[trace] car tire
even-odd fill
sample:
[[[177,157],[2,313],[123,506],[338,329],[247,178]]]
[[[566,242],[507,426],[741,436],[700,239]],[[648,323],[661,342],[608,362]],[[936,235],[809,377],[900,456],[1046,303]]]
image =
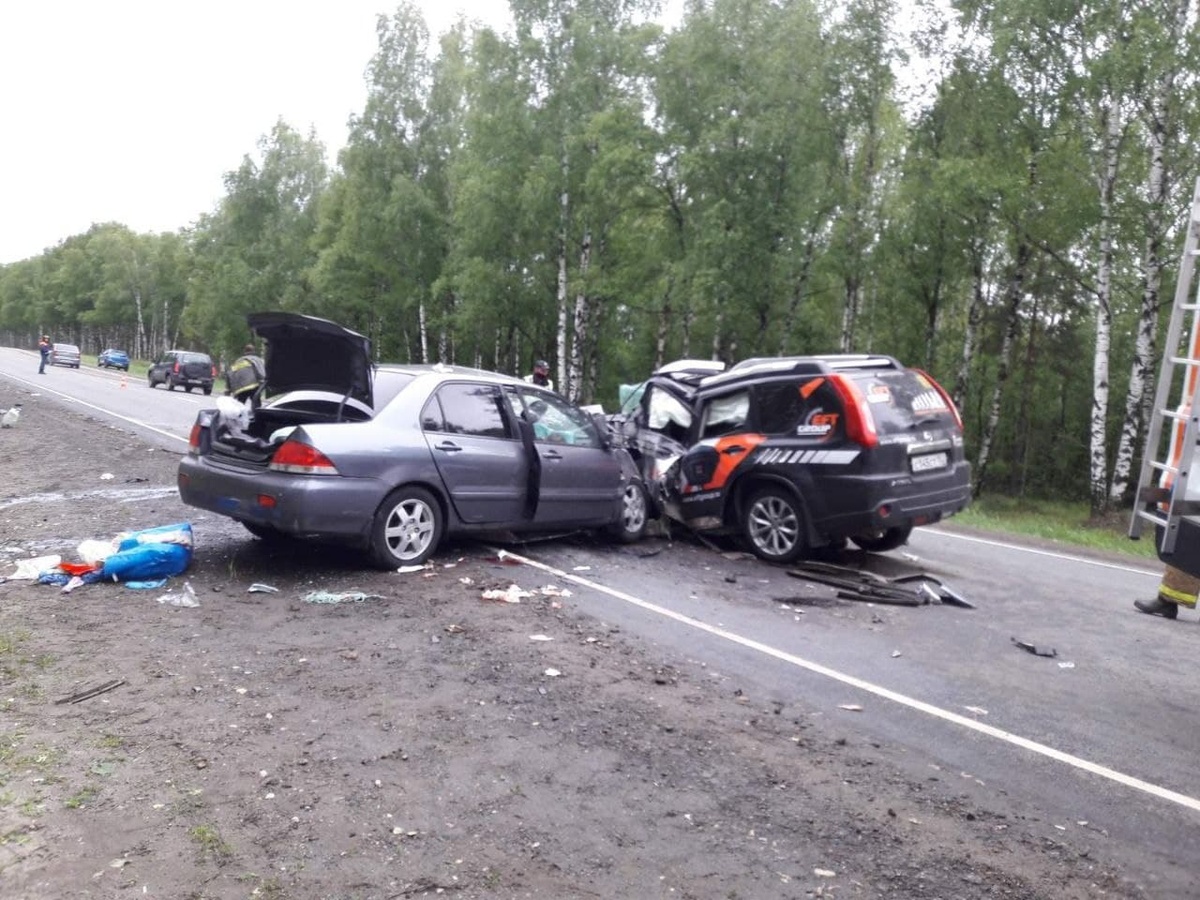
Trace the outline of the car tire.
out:
[[[188,384],[184,386],[185,392],[189,393],[190,394],[191,393],[193,389],[193,385],[189,384]]]
[[[174,391],[177,385],[173,377],[169,375],[166,379],[166,384],[168,391]]]
[[[211,395],[212,391],[212,386],[207,386],[203,388],[203,392],[207,397],[207,395]]]
[[[872,530],[851,536],[853,543],[865,551],[879,553],[896,549],[906,543],[913,530],[913,524],[909,522],[902,525],[888,528]]]
[[[755,491],[744,505],[741,527],[743,537],[754,554],[765,561],[777,563],[791,563],[804,554],[807,548],[805,536],[805,519],[803,507],[796,495],[784,488],[776,486],[766,486]]]
[[[644,537],[648,525],[649,515],[649,497],[643,485],[637,481],[631,481],[625,487],[622,494],[619,519],[607,528],[607,534],[620,543],[635,543]]]
[[[441,507],[430,492],[420,487],[412,486],[398,489],[389,494],[376,513],[372,526],[370,542],[371,561],[380,569],[393,569],[402,566],[423,564],[436,550],[443,536],[444,524]]]

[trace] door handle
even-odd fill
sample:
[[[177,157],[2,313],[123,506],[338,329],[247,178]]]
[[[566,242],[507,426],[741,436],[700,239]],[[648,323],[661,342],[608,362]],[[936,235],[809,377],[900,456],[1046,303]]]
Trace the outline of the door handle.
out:
[[[460,452],[463,448],[452,441],[444,440],[435,445],[435,449],[451,453]]]
[[[554,460],[561,460],[562,456],[558,452],[553,450],[552,450],[542,452],[543,459]]]

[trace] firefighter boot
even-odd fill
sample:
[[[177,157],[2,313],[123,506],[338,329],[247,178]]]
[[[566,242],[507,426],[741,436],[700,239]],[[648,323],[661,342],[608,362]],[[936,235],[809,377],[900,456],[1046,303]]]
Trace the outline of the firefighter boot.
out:
[[[1178,603],[1166,600],[1157,596],[1151,601],[1136,600],[1134,603],[1135,608],[1141,612],[1151,615],[1157,615],[1169,619],[1176,619],[1178,612]]]

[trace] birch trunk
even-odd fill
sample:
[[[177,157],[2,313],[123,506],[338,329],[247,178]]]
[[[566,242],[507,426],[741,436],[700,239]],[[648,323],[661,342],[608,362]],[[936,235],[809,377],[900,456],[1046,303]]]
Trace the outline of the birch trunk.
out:
[[[857,276],[847,276],[845,280],[845,303],[844,307],[840,341],[840,350],[844,353],[852,352],[859,299],[859,285]]]
[[[1111,306],[1114,216],[1113,202],[1117,176],[1120,136],[1120,114],[1116,102],[1100,114],[1105,125],[1104,168],[1098,184],[1101,211],[1100,230],[1100,249],[1097,277],[1096,331],[1093,360],[1093,386],[1090,431],[1089,490],[1092,516],[1102,515],[1107,510],[1108,482],[1107,459],[1107,423],[1109,396],[1109,364],[1112,318]]]
[[[660,309],[655,341],[655,354],[653,370],[656,370],[664,364],[665,358],[667,338],[669,333],[672,316],[672,300],[673,278],[670,278],[664,293]]]
[[[1146,234],[1143,253],[1142,294],[1122,426],[1114,462],[1108,501],[1113,504],[1123,503],[1130,488],[1130,480],[1139,441],[1144,438],[1153,411],[1147,402],[1155,393],[1154,374],[1161,287],[1164,265],[1161,254],[1163,236],[1166,230],[1167,178],[1166,150],[1167,136],[1172,128],[1170,99],[1173,94],[1176,72],[1169,69],[1155,86],[1147,105],[1147,127],[1150,157],[1147,178],[1147,197]],[[1175,9],[1175,35],[1183,32],[1190,0],[1180,0]]]
[[[986,480],[989,457],[999,420],[1006,385],[1010,374],[1012,353],[1020,330],[1020,309],[1023,298],[1023,288],[1026,272],[1031,256],[1031,247],[1023,239],[1017,250],[1015,267],[1008,286],[1006,307],[1005,328],[992,398],[981,439],[975,470],[976,478],[974,494],[977,498],[983,490]]]
[[[592,242],[590,229],[585,228],[580,252],[579,267],[579,280],[580,288],[576,293],[573,315],[573,332],[568,365],[568,378],[567,385],[559,385],[559,391],[573,402],[578,402],[584,382],[585,356],[589,340],[590,304],[585,287],[587,274],[591,259]]]
[[[967,313],[967,318],[964,330],[962,358],[956,378],[953,399],[960,412],[965,406],[969,382],[971,361],[978,343],[978,336],[986,303],[983,257],[982,250],[977,242],[972,249],[972,294]]]
[[[421,363],[426,364],[429,362],[428,346],[428,333],[425,303],[422,301],[418,303],[418,315],[419,341],[421,356]]]
[[[558,390],[569,396],[568,392],[571,388],[567,375],[568,280],[567,259],[569,213],[569,201],[568,184],[569,164],[567,154],[564,147],[560,163],[560,174],[562,181],[560,197],[560,225],[558,255],[557,289],[556,294],[558,313],[556,348],[558,368],[556,379]]]

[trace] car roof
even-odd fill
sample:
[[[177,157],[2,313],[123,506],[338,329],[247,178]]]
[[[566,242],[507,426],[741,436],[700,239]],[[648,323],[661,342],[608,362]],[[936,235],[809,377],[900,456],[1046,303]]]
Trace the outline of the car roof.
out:
[[[905,367],[893,357],[879,354],[825,354],[804,356],[748,358],[724,370],[723,364],[710,361],[683,360],[660,367],[651,377],[654,382],[668,387],[675,393],[689,400],[702,392],[709,392],[744,383],[753,383],[773,376],[834,374],[840,372],[872,372],[903,371]]]
[[[376,366],[377,371],[397,372],[414,376],[432,376],[446,380],[462,377],[485,381],[500,385],[531,387],[528,383],[519,378],[501,373],[472,367],[452,365],[441,363],[428,364],[412,363],[381,363]]]

